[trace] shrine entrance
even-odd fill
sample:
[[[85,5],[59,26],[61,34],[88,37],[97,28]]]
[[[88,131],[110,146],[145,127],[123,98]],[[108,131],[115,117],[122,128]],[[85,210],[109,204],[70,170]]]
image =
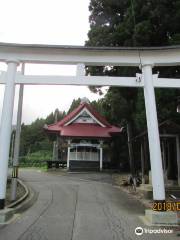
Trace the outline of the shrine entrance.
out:
[[[134,48],[88,47],[62,46],[40,45],[10,44],[0,43],[0,62],[7,62],[7,71],[0,74],[0,83],[5,85],[4,99],[2,112],[0,138],[0,209],[4,209],[4,203],[5,199],[9,152],[10,144],[15,87],[19,83],[22,87],[24,84],[31,85],[75,85],[98,86],[136,87],[143,87],[144,93],[146,112],[151,169],[152,175],[153,197],[155,201],[165,201],[165,194],[163,170],[160,143],[156,108],[154,88],[158,87],[165,88],[180,88],[180,79],[176,79],[158,78],[158,75],[152,75],[152,68],[155,66],[175,66],[180,64],[180,47],[140,48]],[[63,76],[25,75],[24,72],[17,72],[17,67],[20,63],[23,66],[28,63],[39,64],[56,64],[77,65],[77,72],[76,76]],[[135,66],[141,68],[142,74],[130,77],[87,76],[85,76],[85,66]],[[178,160],[178,181],[180,185],[180,163]],[[18,169],[17,161],[13,168]],[[13,175],[16,179],[17,174]]]

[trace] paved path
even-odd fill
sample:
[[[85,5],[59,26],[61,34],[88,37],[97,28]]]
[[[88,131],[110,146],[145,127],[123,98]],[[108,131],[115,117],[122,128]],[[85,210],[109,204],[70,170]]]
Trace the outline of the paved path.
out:
[[[0,239],[5,240],[126,240],[141,239],[145,240],[156,239],[179,239],[177,231],[173,234],[143,234],[143,236],[135,236],[134,229],[138,226],[145,227],[138,217],[144,214],[144,208],[138,201],[132,200],[130,196],[113,185],[111,175],[107,174],[90,173],[72,174],[68,173],[64,174],[60,173],[47,173],[36,170],[21,170],[20,177],[38,192],[38,198],[34,205],[26,211],[15,221],[9,225],[0,227]]]

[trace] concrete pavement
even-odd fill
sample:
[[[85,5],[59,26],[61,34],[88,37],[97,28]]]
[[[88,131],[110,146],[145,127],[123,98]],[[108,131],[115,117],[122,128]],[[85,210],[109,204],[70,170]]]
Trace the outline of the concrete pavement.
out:
[[[153,228],[145,226],[138,217],[144,214],[144,208],[142,204],[126,193],[122,192],[119,188],[115,187],[110,174],[100,173],[67,173],[53,172],[47,173],[36,170],[20,170],[20,177],[32,187],[38,194],[38,198],[34,205],[22,214],[13,222],[9,225],[5,226],[0,226],[0,239],[5,240],[124,240],[141,239],[145,240],[156,239],[179,239],[177,230],[172,234],[144,234],[141,236],[136,236],[134,230],[138,226],[154,229],[159,229],[159,227]]]

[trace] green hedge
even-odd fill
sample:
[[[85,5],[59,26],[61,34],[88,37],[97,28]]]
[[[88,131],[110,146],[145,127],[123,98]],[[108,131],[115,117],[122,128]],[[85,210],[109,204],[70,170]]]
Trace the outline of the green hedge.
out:
[[[19,166],[22,167],[44,167],[46,166],[46,162],[47,160],[51,160],[52,158],[52,153],[48,151],[42,151],[44,150],[28,154],[25,156],[20,156],[19,159]],[[10,164],[12,167],[12,161],[11,159]]]

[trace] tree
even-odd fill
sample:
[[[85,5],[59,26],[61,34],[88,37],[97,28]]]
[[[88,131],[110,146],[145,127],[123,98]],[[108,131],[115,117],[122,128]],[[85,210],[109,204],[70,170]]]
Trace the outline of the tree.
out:
[[[81,99],[79,98],[77,99],[73,99],[73,100],[67,113],[68,114],[74,110],[74,109],[78,107],[81,102]]]
[[[119,24],[123,21],[124,15],[128,6],[127,2],[123,1],[91,1],[89,9],[91,12],[90,20],[90,24],[91,28],[88,35],[89,39],[86,43],[86,45],[103,46],[118,46],[123,45],[123,39],[119,38],[117,29]],[[129,153],[131,173],[134,175],[134,160],[131,141],[130,140],[132,137],[132,127],[133,123],[132,112],[128,110],[131,109],[134,105],[135,100],[137,96],[137,90],[133,89],[128,89],[110,88],[108,94],[107,98],[111,104],[111,110],[116,109],[116,114],[110,114],[114,116],[114,117],[120,114],[121,118],[115,118],[119,120],[117,124],[121,124],[122,118],[128,120],[127,121],[127,126]],[[111,67],[111,68],[106,67],[92,68],[92,67],[87,69],[91,73],[107,75],[115,76],[128,75],[131,73],[135,73],[137,69],[135,68],[130,70],[126,68]],[[120,105],[116,101],[120,98],[123,103],[121,106],[123,107],[123,112],[115,107]],[[124,113],[122,117],[122,112]]]
[[[21,131],[21,138],[20,151],[20,155],[23,156],[27,155],[29,153],[36,152],[40,150],[43,150],[52,151],[52,142],[48,137],[43,128],[45,124],[53,124],[55,121],[55,111],[57,112],[57,119],[58,121],[62,119],[66,114],[64,111],[62,112],[57,109],[53,112],[51,112],[45,119],[41,118],[40,119],[38,118],[33,122],[29,125],[22,124]]]
[[[126,1],[122,0],[91,0],[89,7],[91,14],[89,18],[90,26],[90,30],[88,34],[89,39],[86,44],[92,46],[134,46],[132,45],[141,46],[157,46],[168,45],[173,43],[180,44],[180,28],[179,24],[180,18],[180,0],[158,0],[135,0],[137,1],[129,0]]]
[[[89,7],[90,13],[89,21],[90,23],[90,29],[88,33],[88,41],[85,42],[86,46],[155,46],[160,46],[174,44],[180,44],[180,27],[179,23],[180,19],[180,0],[174,0],[170,1],[166,0],[161,0],[157,1],[153,0],[129,0],[125,1],[121,0],[118,1],[114,0],[91,0]],[[142,130],[145,126],[145,116],[143,95],[142,90],[138,90],[130,88],[118,88],[110,87],[104,101],[105,102],[107,114],[111,116],[112,121],[118,124],[122,124],[123,122],[127,122],[129,139],[131,140],[133,134]],[[160,121],[170,117],[177,118],[174,107],[176,98],[180,94],[179,90],[156,90],[157,105],[158,111],[158,117]],[[102,67],[87,67],[87,71],[92,75],[126,76],[135,74],[139,70],[136,68],[128,68],[108,66]],[[161,76],[166,77],[170,76],[176,77],[180,76],[180,68],[178,67],[156,68],[153,71]],[[133,159],[132,146],[129,145],[131,164]],[[100,88],[91,88],[92,91],[100,92]],[[131,172],[134,168],[132,163]],[[169,110],[166,109],[169,105]],[[138,113],[135,112],[138,108]],[[167,99],[171,100],[170,103]]]

